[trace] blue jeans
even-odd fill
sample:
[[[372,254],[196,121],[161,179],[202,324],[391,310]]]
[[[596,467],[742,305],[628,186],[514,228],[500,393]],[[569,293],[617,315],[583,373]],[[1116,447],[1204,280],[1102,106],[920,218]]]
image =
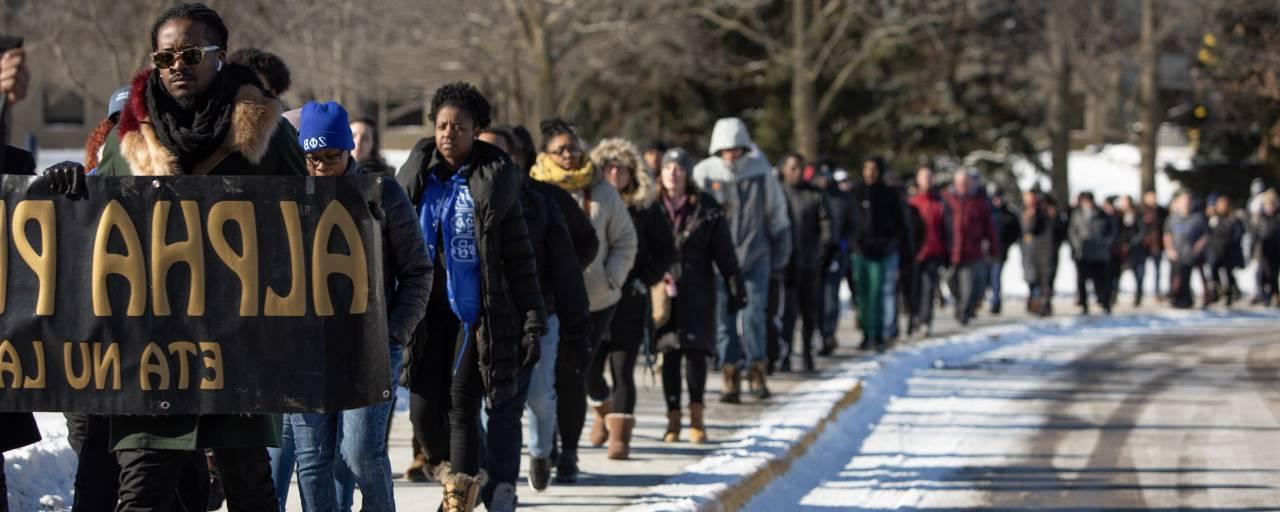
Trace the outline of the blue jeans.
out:
[[[551,453],[556,430],[557,395],[555,390],[556,376],[556,364],[559,342],[559,323],[557,315],[550,315],[547,320],[548,333],[541,338],[541,357],[531,374],[526,407],[529,417],[529,454],[535,458],[548,458]]]
[[[839,294],[840,286],[844,280],[847,268],[848,255],[840,251],[835,257],[835,261],[831,262],[828,268],[823,271],[823,293],[821,327],[821,333],[823,337],[833,337],[837,331],[841,309],[841,304]]]
[[[296,466],[296,457],[294,435],[292,425],[292,414],[283,414],[281,447],[268,447],[271,467],[271,473],[279,502],[279,512],[285,512],[287,499],[290,487],[290,482]]]
[[[884,302],[884,311],[882,336],[886,339],[896,338],[898,334],[897,310],[898,304],[898,291],[900,263],[900,256],[895,252],[883,260],[884,270],[884,279],[882,291],[882,298]]]
[[[350,473],[362,492],[362,510],[394,511],[395,507],[392,490],[390,462],[387,456],[386,431],[391,412],[392,402],[388,400],[365,407],[337,413],[309,414],[292,414],[292,420],[298,465],[297,469],[300,491],[304,509],[310,512],[318,512],[338,510],[338,483],[334,480],[341,468]],[[389,384],[394,388],[403,358],[403,347],[391,344],[389,352]],[[344,487],[344,495],[350,487]]]
[[[742,310],[736,313],[729,312],[727,291],[722,282],[717,295],[717,308],[719,315],[717,338],[717,350],[721,365],[744,365],[767,360],[767,339],[766,328],[770,273],[769,261],[765,261],[750,269],[744,269],[743,276],[748,297],[748,305]],[[739,321],[741,317],[741,330],[739,330]]]
[[[989,263],[988,270],[988,280],[991,293],[991,307],[997,309],[1001,308],[1002,302],[1002,275],[1004,262],[998,260],[994,260]]]

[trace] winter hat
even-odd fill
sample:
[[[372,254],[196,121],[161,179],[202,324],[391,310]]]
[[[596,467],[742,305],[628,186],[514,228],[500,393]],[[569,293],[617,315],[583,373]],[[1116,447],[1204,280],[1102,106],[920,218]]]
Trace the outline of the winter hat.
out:
[[[110,118],[119,114],[123,109],[127,103],[130,94],[131,86],[124,86],[112,92],[108,102],[108,112],[107,117]]]
[[[833,179],[838,183],[848,181],[851,177],[848,171],[844,169],[836,169],[833,175]]]
[[[305,104],[302,109],[299,126],[299,142],[304,152],[311,152],[325,149],[354,150],[354,142],[347,113],[341,105],[335,102],[317,103],[313,101]]]
[[[692,172],[694,164],[692,157],[687,151],[682,148],[677,147],[666,151],[663,155],[661,161],[661,167],[664,168],[670,163],[674,162],[687,172]]]

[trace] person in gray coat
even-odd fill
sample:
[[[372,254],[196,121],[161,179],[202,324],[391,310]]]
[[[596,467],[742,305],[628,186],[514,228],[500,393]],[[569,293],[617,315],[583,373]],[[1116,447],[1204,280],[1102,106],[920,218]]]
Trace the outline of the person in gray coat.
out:
[[[1101,210],[1096,204],[1091,192],[1083,192],[1078,197],[1077,208],[1072,214],[1068,231],[1068,238],[1077,267],[1078,300],[1084,314],[1089,314],[1089,303],[1087,293],[1086,282],[1091,281],[1098,301],[1106,314],[1111,314],[1111,282],[1108,269],[1111,259],[1111,248],[1117,235],[1116,225],[1114,219]]]
[[[712,134],[708,157],[694,167],[694,182],[725,208],[748,296],[748,306],[740,312],[730,311],[728,292],[722,285],[718,295],[719,327],[717,338],[717,348],[724,375],[725,390],[721,402],[735,403],[739,401],[739,375],[742,369],[748,369],[753,394],[762,399],[770,396],[764,380],[767,372],[766,327],[770,275],[784,270],[790,260],[793,243],[786,196],[780,182],[772,176],[769,162],[754,147],[744,122],[734,117],[718,120]]]

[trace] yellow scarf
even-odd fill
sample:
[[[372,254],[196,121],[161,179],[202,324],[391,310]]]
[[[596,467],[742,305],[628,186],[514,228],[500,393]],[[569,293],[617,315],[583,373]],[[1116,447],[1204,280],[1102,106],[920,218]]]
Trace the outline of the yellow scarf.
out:
[[[571,170],[565,169],[556,164],[546,153],[539,153],[530,174],[537,181],[553,184],[569,192],[575,192],[586,188],[592,185],[594,181],[594,168],[588,160],[582,168]]]

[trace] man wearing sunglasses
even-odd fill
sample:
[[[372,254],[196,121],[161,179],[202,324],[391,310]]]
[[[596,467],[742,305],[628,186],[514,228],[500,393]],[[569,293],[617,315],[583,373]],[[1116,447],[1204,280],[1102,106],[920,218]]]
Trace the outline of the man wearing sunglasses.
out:
[[[201,4],[179,4],[162,13],[151,31],[153,69],[144,70],[133,79],[129,98],[116,129],[106,139],[97,176],[306,175],[306,169],[295,131],[281,116],[281,103],[265,93],[257,75],[244,66],[224,64],[229,32],[218,13]],[[266,447],[280,445],[280,417],[276,415],[176,415],[168,416],[118,416],[110,418],[110,445],[121,465],[119,511],[205,510],[208,499],[210,479],[203,450],[211,449],[215,455],[230,510],[275,511],[279,505],[272,483]],[[54,182],[65,192],[74,195],[83,180],[63,178]],[[78,164],[68,163],[64,174],[84,174]]]

